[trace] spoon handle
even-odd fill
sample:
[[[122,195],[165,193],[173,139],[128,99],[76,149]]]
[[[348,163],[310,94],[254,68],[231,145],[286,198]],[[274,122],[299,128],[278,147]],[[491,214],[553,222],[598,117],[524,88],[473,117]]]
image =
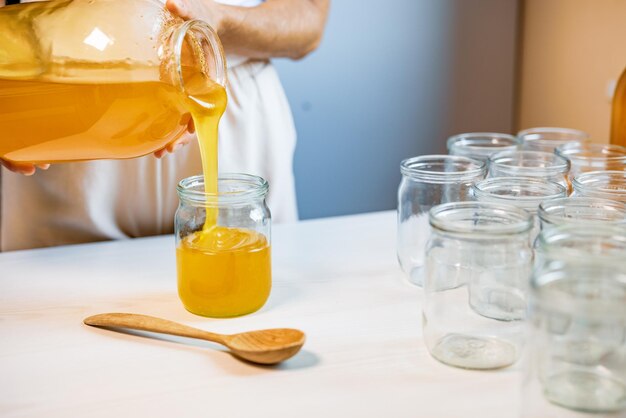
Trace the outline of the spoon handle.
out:
[[[145,315],[124,313],[106,313],[88,317],[83,321],[86,325],[104,327],[114,327],[155,332],[172,335],[186,337],[201,339],[222,344],[226,344],[228,336],[213,333],[188,326],[171,321],[155,317]]]

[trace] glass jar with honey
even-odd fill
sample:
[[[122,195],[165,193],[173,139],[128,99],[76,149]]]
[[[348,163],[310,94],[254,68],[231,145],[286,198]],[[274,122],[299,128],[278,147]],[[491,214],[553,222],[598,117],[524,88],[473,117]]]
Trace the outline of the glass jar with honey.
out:
[[[198,315],[215,318],[239,316],[254,312],[261,308],[268,299],[271,288],[271,260],[270,239],[271,215],[265,201],[268,190],[268,183],[260,177],[244,174],[220,174],[217,181],[217,192],[211,192],[211,187],[205,188],[204,176],[195,176],[182,180],[177,187],[180,203],[176,213],[175,224],[177,271],[179,297],[187,310]]]
[[[49,163],[101,159],[117,159],[138,157],[162,148],[185,132],[193,116],[199,135],[212,136],[226,104],[226,70],[222,47],[214,31],[205,23],[195,20],[185,22],[169,13],[159,0],[54,0],[0,7],[0,148],[0,159],[17,163]]]

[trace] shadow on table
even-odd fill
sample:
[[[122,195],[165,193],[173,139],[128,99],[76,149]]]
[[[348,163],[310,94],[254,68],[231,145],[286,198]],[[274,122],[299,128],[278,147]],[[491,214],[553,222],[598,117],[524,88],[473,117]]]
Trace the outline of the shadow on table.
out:
[[[309,368],[318,364],[320,360],[316,354],[307,350],[300,350],[294,357],[276,365],[263,365],[254,363],[237,358],[243,363],[262,370],[295,370]],[[235,358],[237,357],[231,354]]]

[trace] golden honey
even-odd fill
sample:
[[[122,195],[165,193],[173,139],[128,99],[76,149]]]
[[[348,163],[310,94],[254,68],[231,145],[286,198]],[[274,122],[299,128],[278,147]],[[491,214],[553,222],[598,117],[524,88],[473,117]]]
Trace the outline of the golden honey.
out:
[[[5,159],[18,162],[50,163],[90,159],[113,158],[123,159],[148,154],[164,146],[186,130],[187,124],[191,116],[185,106],[185,101],[173,86],[159,82],[105,83],[75,84],[42,80],[12,80],[0,78],[0,127],[2,134],[0,145],[0,156]]]
[[[216,226],[190,235],[182,239],[177,249],[178,293],[186,309],[195,314],[211,317],[229,317],[247,314],[255,311],[262,307],[268,298],[271,288],[271,255],[269,243],[263,235],[250,230]]]
[[[205,208],[206,216],[202,229],[182,238],[177,248],[177,271],[179,296],[186,309],[195,314],[211,317],[232,317],[251,313],[261,308],[269,296],[271,288],[271,254],[269,242],[263,234],[247,229],[226,227],[217,225],[218,208],[207,203]],[[215,100],[216,94],[213,90],[219,86],[211,85],[201,78],[190,76],[186,86],[193,96],[187,104],[196,126],[203,164],[205,192],[211,195],[218,195],[217,168],[217,124],[226,100]]]

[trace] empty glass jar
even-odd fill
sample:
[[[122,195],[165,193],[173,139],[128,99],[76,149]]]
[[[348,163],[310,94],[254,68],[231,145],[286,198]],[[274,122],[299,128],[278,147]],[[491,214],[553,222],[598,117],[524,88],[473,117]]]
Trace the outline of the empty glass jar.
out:
[[[532,329],[525,356],[524,405],[523,417],[580,417],[577,411],[612,414],[602,416],[623,417],[626,411],[626,230],[618,226],[571,225],[544,231],[537,240],[536,249],[539,259],[531,283],[530,313]]]
[[[571,224],[580,225],[616,224],[621,225],[626,225],[626,204],[610,200],[592,197],[569,197],[545,201],[540,204],[538,214],[542,230],[558,226]]]
[[[425,246],[430,234],[430,229],[428,219],[428,212],[432,207],[442,203],[471,200],[471,187],[473,183],[484,178],[486,174],[486,163],[463,157],[442,155],[427,155],[412,158],[402,161],[401,166],[402,179],[398,191],[398,213],[397,254],[400,265],[410,283],[421,286],[423,281],[423,270]]]
[[[430,210],[430,222],[433,231],[427,249],[424,289],[423,322],[423,333],[426,345],[432,356],[443,363],[457,367],[471,369],[494,369],[508,366],[514,363],[520,355],[523,341],[523,322],[526,312],[526,296],[532,260],[532,251],[529,245],[529,233],[532,224],[530,215],[525,211],[509,205],[477,202],[446,203]]]
[[[579,174],[591,171],[601,171],[614,170],[621,171],[626,170],[626,147],[610,144],[603,144],[587,143],[579,144],[573,143],[560,146],[555,150],[556,154],[570,161],[570,168],[569,177],[572,179]]]
[[[463,156],[477,160],[486,161],[490,155],[500,151],[513,151],[518,149],[519,141],[512,135],[501,133],[480,132],[476,133],[463,133],[450,137],[447,142],[447,146],[449,154]]]
[[[538,127],[520,131],[517,136],[521,143],[522,150],[532,150],[553,153],[558,146],[570,143],[585,143],[589,141],[589,135],[581,130],[555,127]]]
[[[595,171],[581,174],[575,177],[572,183],[575,196],[592,197],[603,198],[626,203],[626,171]]]
[[[539,206],[542,202],[560,198],[567,196],[567,191],[564,186],[550,181],[536,178],[522,177],[498,177],[484,180],[476,183],[473,187],[473,193],[476,199],[481,202],[490,202],[504,204],[509,204],[525,210],[530,213],[533,219],[533,228],[530,235],[532,241],[540,231],[537,213]]]
[[[205,192],[203,176],[190,177],[181,181],[177,188],[180,201],[175,220],[176,254],[179,297],[187,310],[195,314],[210,317],[232,317],[251,313],[261,308],[269,297],[271,286],[271,261],[270,238],[271,216],[265,200],[268,190],[268,183],[260,177],[244,174],[221,174],[218,179],[218,192],[214,194]]]
[[[554,154],[540,151],[505,151],[492,155],[489,159],[488,163],[489,177],[534,177],[552,181],[569,189],[569,183],[567,179],[570,164],[567,160]]]

